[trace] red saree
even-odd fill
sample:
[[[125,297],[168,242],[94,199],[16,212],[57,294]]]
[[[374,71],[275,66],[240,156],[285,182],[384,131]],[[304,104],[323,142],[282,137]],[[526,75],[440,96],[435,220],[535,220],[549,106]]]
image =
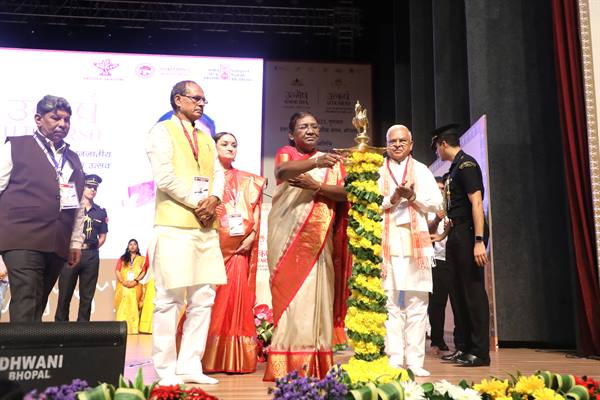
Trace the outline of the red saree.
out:
[[[263,190],[265,183],[265,178],[231,168],[225,172],[225,189],[222,203],[217,209],[217,216],[220,222],[220,244],[224,259],[227,276],[227,284],[217,287],[215,302],[213,306],[205,353],[202,362],[204,371],[209,372],[249,373],[256,370],[257,356],[257,344],[253,310],[255,299],[255,286],[258,251],[258,240],[260,221],[255,220],[255,210],[260,211]],[[239,212],[243,218],[244,235],[230,236],[228,215]],[[257,230],[251,251],[245,254],[234,254],[237,248],[253,229]]]

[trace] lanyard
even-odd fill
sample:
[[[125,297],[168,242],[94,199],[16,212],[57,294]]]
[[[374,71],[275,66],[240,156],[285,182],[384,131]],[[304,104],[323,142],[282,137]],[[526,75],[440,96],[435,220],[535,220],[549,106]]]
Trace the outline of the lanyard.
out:
[[[199,153],[198,146],[197,135],[194,129],[192,130],[193,138],[193,144],[190,135],[184,125],[181,119],[178,117],[179,119],[185,135],[192,150],[195,160],[198,161],[198,151]]]
[[[237,176],[237,171],[233,168],[230,173],[232,174],[232,179],[230,180],[231,184],[230,185],[226,185],[225,189],[228,193],[229,196],[233,202],[234,209],[237,210],[237,204],[239,197],[239,192]]]
[[[403,187],[406,183],[406,178],[407,174],[408,164],[410,161],[410,154],[407,159],[402,177],[402,185]],[[390,167],[390,161],[388,157],[387,160],[386,166],[390,175],[396,186],[400,186],[397,181]]]
[[[89,212],[85,206],[84,208],[84,228],[85,238],[86,240],[91,238],[91,236],[93,229],[93,221],[91,217],[89,217]],[[90,206],[90,210],[91,212],[91,208]]]
[[[445,203],[445,209],[447,212],[450,208],[451,204],[451,191],[450,189],[451,183],[458,171],[458,166],[465,155],[462,153],[457,161],[454,165],[454,167],[450,172],[445,182]]]
[[[57,161],[53,151],[48,149],[47,145],[40,139],[37,133],[34,133],[34,137],[36,141],[41,148],[44,152],[50,162],[53,166],[56,172],[58,177],[62,176],[62,171],[66,163],[66,152],[68,149],[68,144],[64,144],[65,147],[62,154],[61,159],[60,168],[59,166],[59,162]]]

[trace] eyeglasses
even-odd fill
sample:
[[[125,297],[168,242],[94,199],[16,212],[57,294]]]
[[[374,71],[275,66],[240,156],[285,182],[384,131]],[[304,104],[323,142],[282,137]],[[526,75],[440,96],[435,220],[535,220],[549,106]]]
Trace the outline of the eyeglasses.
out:
[[[193,101],[193,102],[198,103],[202,102],[204,105],[208,104],[208,102],[206,98],[202,96],[191,96],[184,94],[182,94],[180,95],[188,98]]]
[[[318,124],[301,124],[303,125],[298,125],[295,129],[299,131],[306,131],[310,128],[315,131],[320,130],[320,125]]]

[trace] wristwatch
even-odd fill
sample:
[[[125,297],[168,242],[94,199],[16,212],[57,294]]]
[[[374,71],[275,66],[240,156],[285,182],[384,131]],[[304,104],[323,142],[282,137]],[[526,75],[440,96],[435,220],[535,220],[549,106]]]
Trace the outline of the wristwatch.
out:
[[[483,242],[484,239],[483,236],[475,235],[475,242]]]

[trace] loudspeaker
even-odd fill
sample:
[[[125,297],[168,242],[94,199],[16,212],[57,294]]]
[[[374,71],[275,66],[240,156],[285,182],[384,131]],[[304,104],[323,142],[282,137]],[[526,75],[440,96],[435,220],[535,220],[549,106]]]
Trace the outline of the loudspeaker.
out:
[[[123,373],[127,338],[127,326],[125,322],[59,322],[37,323],[0,323],[0,380],[4,379],[17,382],[25,390],[38,389],[70,383],[75,378],[85,379],[92,388],[100,382],[117,384],[119,375]]]

